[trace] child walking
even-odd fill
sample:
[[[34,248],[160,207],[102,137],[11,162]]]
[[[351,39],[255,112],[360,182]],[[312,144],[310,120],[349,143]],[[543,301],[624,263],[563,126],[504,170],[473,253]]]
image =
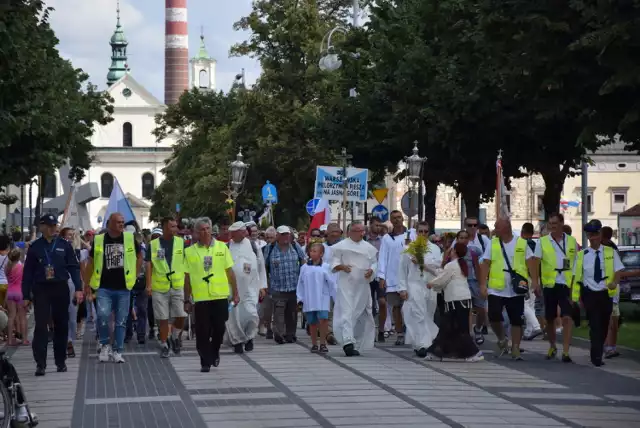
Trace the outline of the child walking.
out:
[[[328,353],[326,339],[328,332],[328,322],[331,299],[335,297],[335,292],[336,284],[330,272],[327,263],[323,264],[322,259],[324,252],[324,246],[319,243],[313,243],[309,249],[309,255],[310,259],[307,264],[303,266],[300,272],[297,288],[297,298],[298,302],[302,303],[305,317],[309,326],[312,343],[311,353]],[[318,347],[318,326],[320,331],[320,347]]]
[[[8,282],[6,301],[6,305],[9,313],[8,320],[8,334],[9,346],[16,346],[17,342],[14,335],[14,330],[21,335],[23,345],[31,344],[27,338],[27,329],[26,314],[23,301],[22,287],[23,265],[20,260],[21,256],[21,251],[15,247],[8,255],[8,262],[5,271]]]

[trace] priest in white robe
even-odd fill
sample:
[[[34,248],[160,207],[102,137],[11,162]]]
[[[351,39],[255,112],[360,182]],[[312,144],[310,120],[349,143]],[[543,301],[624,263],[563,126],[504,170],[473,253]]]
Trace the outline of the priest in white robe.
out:
[[[232,238],[228,244],[234,263],[233,270],[236,277],[239,299],[239,303],[231,308],[226,326],[226,338],[225,342],[233,346],[236,353],[250,352],[254,348],[253,340],[258,332],[259,320],[257,308],[259,297],[266,294],[267,285],[265,265],[262,253],[255,242],[247,238],[247,230],[243,222],[237,222],[228,227]]]
[[[349,238],[342,241],[332,246],[332,258],[331,265],[332,271],[337,272],[337,286],[333,317],[333,330],[335,337],[347,356],[355,356],[360,355],[360,351],[372,349],[374,345],[375,326],[372,311],[372,304],[371,293],[369,284],[374,276],[377,267],[376,248],[364,240],[364,226],[360,223],[352,223],[349,229]]]
[[[411,344],[416,354],[423,358],[427,356],[427,349],[431,346],[439,331],[434,321],[434,315],[437,308],[437,292],[427,288],[427,283],[435,278],[435,274],[439,268],[442,257],[440,249],[433,243],[427,242],[428,251],[424,256],[423,269],[413,255],[406,253],[401,254],[399,265],[397,290],[401,298],[405,300],[402,309],[403,320],[406,327],[405,344]],[[418,224],[417,235],[427,239],[429,227],[425,221]]]

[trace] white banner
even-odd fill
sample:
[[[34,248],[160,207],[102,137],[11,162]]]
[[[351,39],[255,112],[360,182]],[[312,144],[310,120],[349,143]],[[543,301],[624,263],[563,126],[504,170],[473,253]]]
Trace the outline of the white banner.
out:
[[[343,168],[339,167],[322,166],[318,166],[316,176],[314,198],[335,201],[343,201],[344,186],[343,173]],[[368,199],[368,169],[347,168],[347,195],[346,200],[356,202],[366,202]]]

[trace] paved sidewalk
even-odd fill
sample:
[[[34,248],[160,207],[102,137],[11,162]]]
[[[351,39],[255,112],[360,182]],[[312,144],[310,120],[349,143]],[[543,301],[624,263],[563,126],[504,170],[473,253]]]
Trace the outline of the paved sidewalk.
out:
[[[42,428],[171,427],[259,428],[278,427],[363,427],[391,425],[404,428],[459,427],[489,428],[504,427],[636,427],[640,418],[640,363],[622,358],[609,362],[600,370],[587,365],[585,349],[574,349],[575,365],[543,360],[547,345],[540,341],[524,343],[526,361],[514,362],[507,358],[494,359],[490,351],[492,344],[487,342],[487,361],[478,363],[429,362],[416,358],[410,348],[384,344],[360,357],[347,359],[337,346],[326,357],[309,353],[309,339],[304,331],[299,331],[299,344],[278,345],[259,337],[253,352],[237,356],[225,348],[220,367],[207,374],[201,374],[194,341],[186,341],[183,356],[162,360],[158,357],[155,342],[144,345],[128,344],[125,354],[126,364],[99,364],[96,359],[96,343],[88,330],[77,357],[68,361],[69,372],[61,374],[51,370],[44,378],[34,378],[30,347],[19,347],[12,358],[20,375],[33,409],[40,417]],[[50,357],[49,369],[55,367]]]

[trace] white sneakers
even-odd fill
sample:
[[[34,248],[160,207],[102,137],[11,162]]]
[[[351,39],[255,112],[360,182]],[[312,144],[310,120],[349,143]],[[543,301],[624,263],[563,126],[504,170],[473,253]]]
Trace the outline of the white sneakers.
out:
[[[471,357],[466,358],[465,361],[468,362],[477,362],[482,361],[485,359],[483,354],[480,350],[477,354]]]
[[[121,354],[116,351],[112,351],[112,350],[110,345],[102,345],[99,353],[98,358],[99,362],[107,362],[112,361],[116,363],[124,363],[125,361]]]

